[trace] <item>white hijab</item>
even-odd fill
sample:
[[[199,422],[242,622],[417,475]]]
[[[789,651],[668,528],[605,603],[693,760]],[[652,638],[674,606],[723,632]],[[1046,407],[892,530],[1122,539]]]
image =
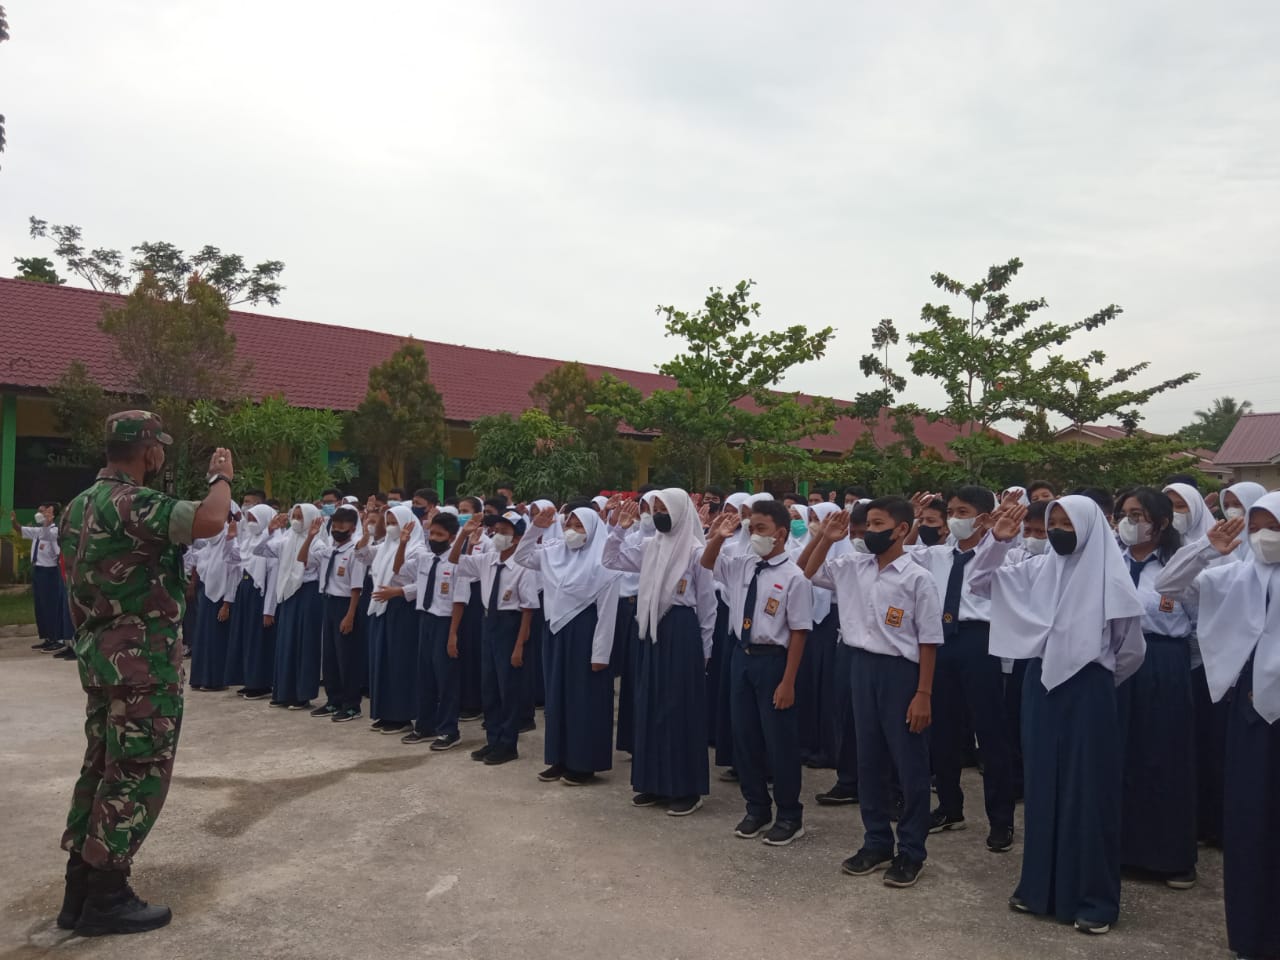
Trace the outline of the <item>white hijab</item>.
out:
[[[579,507],[572,512],[582,523],[587,539],[583,547],[571,550],[562,539],[547,540],[549,530],[544,530],[540,568],[544,593],[544,606],[549,628],[554,632],[559,631],[575,617],[598,599],[606,587],[621,574],[604,567],[602,560],[606,538],[603,522],[598,513],[591,508]],[[601,615],[614,615],[610,612]]]
[[[545,529],[543,533],[544,539],[562,539],[564,528],[563,521],[554,503],[546,499],[535,500],[531,505],[541,511],[549,509],[553,511],[554,517],[551,526]]]
[[[821,587],[813,586],[813,618],[815,626],[823,621],[829,615],[834,599],[831,591]],[[844,512],[842,506],[829,502],[821,502],[807,508],[811,518],[821,524],[831,515]],[[849,537],[843,537],[829,547],[828,559],[834,559],[852,553],[853,547]],[[822,536],[821,532],[816,536]]]
[[[1212,701],[1219,702],[1236,681],[1251,655],[1253,659],[1253,707],[1269,725],[1280,719],[1280,564],[1265,564],[1251,552],[1242,562],[1212,567],[1200,575],[1199,642]],[[1260,497],[1248,512],[1267,511],[1280,520],[1280,491]]]
[[[401,533],[406,529],[411,529],[410,539],[405,552],[406,561],[416,550],[421,550],[424,539],[422,525],[413,514],[410,506],[401,505],[387,510],[395,519],[400,527],[395,536],[385,536],[373,561],[371,572],[373,587],[375,591],[390,584],[394,577],[394,560],[399,550]],[[388,601],[371,600],[368,610],[369,616],[381,616],[386,610]]]
[[[693,550],[705,548],[705,538],[697,511],[686,491],[675,487],[655,492],[655,497],[665,505],[672,521],[672,529],[667,533],[658,533],[646,540],[642,559],[636,615],[641,638],[648,636],[653,642],[657,642],[659,622],[672,606],[676,588],[687,570]]]
[[[205,540],[196,558],[196,566],[206,597],[213,602],[222,602],[229,592],[233,579],[238,578],[240,567],[229,562],[227,554],[228,543],[227,538],[228,524],[224,524],[222,530],[213,537]],[[228,512],[233,515],[241,513],[238,505],[232,502]],[[238,526],[237,537],[239,543],[239,530]]]
[[[1189,505],[1190,517],[1187,530],[1182,535],[1183,543],[1190,543],[1206,536],[1216,522],[1199,491],[1190,485],[1182,483],[1175,483],[1164,486],[1163,493],[1175,492]]]
[[[1245,480],[1227,487],[1223,494],[1230,492],[1239,500],[1247,518],[1249,512],[1259,499],[1267,494],[1267,490],[1262,484]],[[1244,561],[1252,558],[1252,551],[1246,527],[1239,537],[1241,543],[1233,553],[1229,555],[1232,559]]]
[[[297,533],[292,528],[293,509],[289,510],[290,527],[286,535],[286,541],[281,551],[276,584],[278,602],[284,602],[293,596],[302,584],[305,566],[297,561],[298,555],[308,535],[311,524],[322,515],[320,510],[310,503],[302,503],[294,505],[302,511],[302,533]]]
[[[598,511],[603,509],[608,502],[608,498],[602,495],[597,495],[591,499],[591,503],[596,507]]]
[[[1018,492],[1018,503],[1022,506],[1028,506],[1030,502],[1028,494],[1025,487],[1019,486],[1010,486],[1003,491],[1001,495],[997,496],[997,506],[1003,499],[1004,495],[1013,492]]]
[[[788,528],[788,539],[785,549],[792,560],[798,558],[808,544],[811,536],[807,528],[809,519],[807,503],[797,503],[794,508],[798,514],[798,518],[792,518],[789,511],[793,508],[788,508],[789,523]],[[790,531],[790,523],[791,519],[799,519],[805,522],[806,530],[802,537],[797,537]]]
[[[247,546],[242,546],[242,556],[246,558],[246,571],[252,578],[260,593],[264,593],[266,588],[268,567],[268,558],[255,555],[256,549],[270,538],[272,534],[268,527],[277,512],[267,504],[258,504],[248,511],[249,515],[259,525],[260,529],[257,535],[248,534]],[[241,526],[247,533],[248,525],[247,517]]]
[[[1095,659],[1114,634],[1113,623],[1119,621],[1125,658],[1146,648],[1140,622],[1144,609],[1124,559],[1101,508],[1090,498],[1074,495],[1050,503],[1045,521],[1055,507],[1061,507],[1071,520],[1077,539],[1076,551],[1064,557],[1052,551],[1023,562],[1031,567],[1031,590],[1023,592],[1019,582],[996,575],[992,582],[993,611],[989,647],[992,656],[1020,659],[1042,658],[1041,680],[1046,690],[1053,690]]]

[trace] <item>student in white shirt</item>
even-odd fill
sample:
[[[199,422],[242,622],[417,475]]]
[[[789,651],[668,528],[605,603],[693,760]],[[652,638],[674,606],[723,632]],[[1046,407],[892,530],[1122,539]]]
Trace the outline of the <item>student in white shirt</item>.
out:
[[[928,571],[903,552],[916,516],[911,503],[902,497],[885,497],[867,503],[866,554],[854,552],[828,560],[829,547],[848,538],[850,515],[841,513],[826,519],[823,536],[808,559],[805,572],[815,585],[832,590],[838,603],[843,642],[852,646],[851,683],[857,741],[858,793],[865,834],[862,848],[841,867],[849,875],[869,875],[889,863],[884,882],[893,888],[914,886],[926,859],[930,796],[928,746],[925,732],[931,721],[931,695],[937,648],[943,642],[941,612],[937,590]],[[888,787],[894,770],[898,775],[905,802],[897,827],[897,852],[895,856]]]
[[[731,677],[730,668],[732,661],[733,635],[729,621],[728,588],[717,579],[716,586],[721,605],[720,616],[723,621],[722,630],[718,625],[709,672],[717,679],[716,710],[712,727],[715,744],[715,766],[726,768],[719,776],[722,781],[737,782],[738,777],[733,765],[733,749],[731,705]],[[750,494],[743,492],[733,492],[723,502],[722,513],[734,512],[741,517],[744,510],[746,515],[737,532],[728,538],[722,548],[722,553],[726,558],[740,554],[749,549]]]
[[[75,659],[74,652],[66,656],[73,635],[65,581],[61,570],[57,520],[57,505],[52,503],[40,504],[35,512],[33,526],[20,525],[15,514],[10,515],[14,532],[32,543],[30,555],[33,598],[39,642],[31,647],[45,652],[65,651],[57,655],[62,659]]]
[[[271,706],[298,710],[311,708],[311,700],[318,695],[321,657],[320,630],[322,605],[318,587],[319,563],[309,553],[310,545],[320,533],[324,520],[318,508],[308,503],[298,503],[287,514],[281,513],[270,523],[274,535],[256,548],[257,554],[278,560],[276,582],[276,629]]]
[[[384,537],[373,558],[371,573],[373,591],[368,613],[371,672],[369,680],[371,729],[385,735],[403,735],[408,733],[418,708],[419,697],[415,688],[418,647],[418,626],[414,607],[417,570],[424,539],[423,532],[410,507],[402,504],[388,509],[383,515]],[[396,564],[398,556],[401,560],[398,570]]]
[[[326,702],[310,712],[313,717],[327,717],[336,722],[349,722],[361,716],[364,646],[359,640],[363,625],[357,617],[364,586],[365,567],[356,557],[356,534],[359,523],[358,512],[347,506],[338,506],[327,522],[327,536],[315,540],[310,549],[320,567],[319,588],[323,603],[321,628],[322,666]]]
[[[481,642],[481,678],[486,744],[471,754],[471,759],[494,767],[518,759],[518,739],[525,709],[530,699],[527,653],[534,612],[539,605],[535,572],[515,562],[515,556],[527,528],[526,520],[512,510],[504,514],[472,518],[463,534],[470,536],[478,533],[482,525],[494,532],[486,549],[463,556],[463,536],[455,542],[449,559],[457,564],[457,574],[478,582],[484,606]],[[450,636],[450,647],[457,650],[457,634]]]
[[[712,527],[701,562],[728,590],[733,647],[730,657],[730,705],[733,735],[733,756],[747,813],[733,832],[746,840],[762,835],[766,845],[785,846],[804,835],[795,684],[812,618],[812,588],[785,549],[791,525],[788,509],[767,495],[753,497],[749,524],[751,553],[725,557],[722,553],[726,540],[741,525],[741,516],[724,512]],[[772,799],[766,781],[770,774],[774,779]]]
[[[649,500],[654,534],[650,537],[628,535],[640,518],[640,504],[628,501],[612,513],[602,563],[611,569],[639,575],[638,600],[634,606],[638,635],[634,677],[636,702],[634,754],[631,773],[634,807],[665,805],[669,816],[685,816],[699,809],[709,789],[707,743],[706,666],[710,658],[717,608],[713,576],[699,563],[706,541],[696,509],[686,491],[672,488],[654,492]]]
[[[455,541],[461,542],[456,514],[439,512],[426,521],[425,552],[420,556],[415,587],[415,605],[418,612],[417,708],[414,729],[402,738],[402,743],[415,744],[431,740],[431,750],[440,752],[451,749],[459,743],[460,679],[456,637],[450,638],[459,578],[449,552]]]
[[[243,687],[236,693],[246,699],[262,699],[270,696],[274,651],[275,572],[277,561],[260,555],[257,550],[271,535],[270,524],[276,514],[274,509],[263,502],[246,509],[238,526],[246,536],[238,544],[243,572],[234,603],[231,626],[234,647],[241,651]]]
[[[457,630],[459,655],[460,687],[460,717],[463,721],[478,720],[483,717],[482,672],[482,637],[485,602],[478,579],[469,579],[454,585],[458,595],[455,602],[464,602],[461,620]],[[458,517],[460,528],[465,528],[472,517],[483,513],[483,503],[476,497],[462,497],[458,503]],[[481,536],[477,534],[476,543],[471,545],[472,550],[477,549]]]

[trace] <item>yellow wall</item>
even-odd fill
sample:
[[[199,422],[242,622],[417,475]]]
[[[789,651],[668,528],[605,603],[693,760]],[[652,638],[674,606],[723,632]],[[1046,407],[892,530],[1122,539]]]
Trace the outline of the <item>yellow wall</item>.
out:
[[[1231,482],[1251,481],[1260,483],[1269,490],[1280,489],[1280,465],[1265,465],[1263,466],[1254,466],[1234,467]]]
[[[25,396],[19,395],[17,399],[17,436],[60,437],[63,433],[57,429],[52,400],[42,397]]]

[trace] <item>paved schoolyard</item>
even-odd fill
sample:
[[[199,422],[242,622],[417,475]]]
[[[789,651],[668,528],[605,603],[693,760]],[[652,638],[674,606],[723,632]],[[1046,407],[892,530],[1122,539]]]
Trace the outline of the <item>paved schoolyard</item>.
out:
[[[81,750],[82,698],[73,666],[29,651],[26,640],[0,640],[0,864],[0,960],[43,956],[160,958],[476,958],[480,960],[728,958],[915,960],[1226,957],[1219,854],[1203,852],[1199,888],[1181,894],[1155,884],[1125,880],[1121,925],[1107,937],[1089,938],[1052,922],[1011,914],[1005,904],[1016,878],[1020,846],[1004,857],[986,853],[977,778],[967,771],[971,829],[931,839],[929,864],[914,890],[889,890],[876,878],[846,878],[838,868],[862,836],[856,808],[821,809],[808,800],[833,779],[828,771],[806,773],[807,837],[785,850],[736,839],[730,833],[741,812],[735,787],[717,782],[703,810],[684,820],[630,807],[625,758],[602,784],[584,789],[539,784],[541,735],[523,737],[521,761],[494,769],[471,762],[462,746],[443,756],[368,732],[367,722],[337,725],[220,694],[190,693],[174,784],[166,807],[134,870],[141,895],[174,907],[171,927],[138,937],[85,941],[57,931],[52,922],[60,897],[63,856],[56,845]],[[464,724],[464,746],[475,746],[478,724]]]

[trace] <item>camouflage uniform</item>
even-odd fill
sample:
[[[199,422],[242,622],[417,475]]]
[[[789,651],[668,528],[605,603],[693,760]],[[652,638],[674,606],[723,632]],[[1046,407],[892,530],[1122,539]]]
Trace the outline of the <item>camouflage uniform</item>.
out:
[[[60,530],[62,551],[68,562],[69,597],[76,634],[73,643],[88,704],[85,731],[88,745],[62,840],[62,849],[81,853],[86,864],[99,869],[128,870],[134,854],[154,824],[166,797],[180,729],[183,704],[181,624],[185,605],[181,545],[190,543],[197,502],[177,500],[138,484],[134,478],[108,468],[99,473],[95,484],[67,505]],[[108,419],[108,439],[170,442],[155,414],[130,410]]]

